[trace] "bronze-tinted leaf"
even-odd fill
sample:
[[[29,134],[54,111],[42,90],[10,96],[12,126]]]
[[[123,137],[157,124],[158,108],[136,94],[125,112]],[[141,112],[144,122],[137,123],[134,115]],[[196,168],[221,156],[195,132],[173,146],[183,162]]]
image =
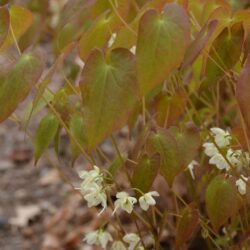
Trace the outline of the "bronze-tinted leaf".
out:
[[[199,225],[199,214],[198,210],[195,206],[194,204],[190,204],[189,206],[185,207],[181,214],[181,216],[178,220],[177,224],[176,241],[176,249],[180,249],[181,245],[182,247],[184,243],[190,239],[193,234],[197,229]]]
[[[168,127],[173,125],[184,112],[186,107],[187,101],[187,97],[183,90],[179,89],[180,90],[177,90],[175,95],[171,96],[170,96],[166,94],[159,97],[156,101],[156,109],[157,115],[156,119],[159,126],[164,127]]]
[[[115,130],[124,126],[127,121],[137,99],[137,89],[134,65],[134,56],[126,49],[114,49],[106,59],[100,50],[95,49],[89,57],[84,68],[80,85],[85,109],[84,119],[87,143],[90,151],[99,143],[108,136]]]
[[[237,82],[236,85],[236,98],[238,102],[241,112],[247,127],[248,133],[250,136],[250,83],[250,54],[249,54],[245,64],[241,72]]]
[[[225,28],[216,39],[213,43],[209,54],[211,58],[207,58],[207,61],[205,69],[205,73],[204,78],[202,84],[203,87],[210,86],[216,83],[220,78],[224,76],[224,71],[232,69],[234,65],[238,62],[241,54],[244,38],[244,31],[241,23],[237,23],[230,27]]]
[[[0,72],[0,122],[6,119],[17,107],[19,103],[23,101],[23,100],[28,94],[31,89],[36,83],[40,77],[43,69],[40,59],[36,56],[30,53],[26,54],[23,54],[14,65],[5,71]]]
[[[184,59],[182,63],[182,69],[185,69],[186,67],[191,65],[199,55],[202,50],[205,46],[208,40],[215,30],[216,26],[217,26],[217,22],[216,20],[212,20],[212,21],[206,24],[200,31],[196,36],[194,40],[189,46],[186,52]]]
[[[10,28],[7,36],[0,49],[0,51],[2,51],[6,49],[12,44],[14,43],[14,41],[13,34],[14,34],[16,40],[17,39],[18,40],[28,29],[31,26],[33,19],[32,13],[29,10],[17,5],[12,5],[9,11],[11,30]],[[12,35],[11,28],[13,32],[13,33]]]
[[[9,12],[6,6],[0,8],[0,47],[1,47],[5,40],[8,34],[9,30],[10,21],[10,17]]]
[[[178,5],[173,3],[171,4],[167,4],[164,10],[161,14],[158,14],[156,10],[152,9],[147,11],[141,18],[139,26],[136,56],[136,62],[138,81],[141,95],[143,96],[150,92],[153,88],[162,83],[162,81],[168,77],[170,73],[177,69],[181,63],[187,47],[189,43],[189,19],[184,9]]]
[[[158,131],[150,136],[148,143],[148,149],[151,154],[155,151],[160,154],[161,163],[160,164],[160,170],[162,174],[165,178],[169,185],[172,185],[174,178],[186,168],[187,166],[194,158],[200,145],[200,140],[199,133],[193,129],[186,128],[181,130],[175,127],[171,127],[170,129],[158,129]]]
[[[112,15],[107,16],[107,14],[103,14],[87,31],[83,34],[79,42],[79,52],[80,56],[83,61],[86,61],[87,57],[90,53],[92,49],[96,48],[103,49],[105,45],[108,41],[112,33],[113,28],[115,19]]]
[[[223,225],[228,221],[228,219],[233,217],[236,215],[242,204],[242,201],[238,193],[236,186],[234,185],[227,179],[223,176],[216,176],[209,184],[206,191],[206,198],[205,196],[206,204],[206,209],[209,217],[211,221],[212,225],[216,231]]]

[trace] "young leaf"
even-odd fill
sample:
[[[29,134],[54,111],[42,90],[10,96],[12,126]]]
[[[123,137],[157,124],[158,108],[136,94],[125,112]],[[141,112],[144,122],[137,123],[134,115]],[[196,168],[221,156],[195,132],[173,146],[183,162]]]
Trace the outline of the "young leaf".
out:
[[[113,28],[112,27],[114,20],[113,16],[108,16],[105,14],[95,23],[83,34],[79,42],[79,50],[80,56],[83,61],[86,61],[86,59],[92,49],[97,48],[102,49],[107,42],[111,34]]]
[[[164,127],[173,125],[184,112],[187,104],[187,97],[183,90],[179,89],[174,96],[170,96],[166,94],[160,97],[156,100],[156,105],[157,115],[156,119],[159,126]]]
[[[182,131],[174,127],[169,128],[171,129],[159,129],[156,133],[152,134],[148,141],[149,151],[154,152],[154,151],[160,154],[161,163],[160,166],[160,170],[163,175],[170,186],[172,185],[174,179],[179,173],[183,171],[195,156],[200,145],[200,140],[199,133],[192,129],[185,129]]]
[[[159,14],[153,9],[147,11],[141,18],[139,26],[136,56],[136,63],[139,87],[141,96],[144,96],[168,77],[171,72],[178,68],[184,56],[187,47],[189,43],[189,19],[184,9],[178,5],[173,3],[174,4],[167,4],[162,14]]]
[[[148,158],[147,156],[143,156],[140,160],[138,164],[138,165],[135,166],[133,175],[132,180],[132,186],[139,189],[143,192],[145,192],[149,191],[158,172],[159,166],[159,162],[156,157],[154,158]]]
[[[23,54],[13,66],[5,71],[0,72],[0,122],[6,119],[17,107],[20,102],[26,97],[33,86],[38,80],[42,72],[43,67],[41,62],[38,57],[30,53],[26,53],[28,54]]]
[[[9,31],[10,19],[10,17],[8,9],[7,10],[6,6],[4,6],[0,8],[0,47],[1,47],[7,36]]]
[[[44,152],[45,150],[49,145],[51,141],[55,138],[59,125],[57,118],[53,115],[52,114],[48,114],[42,119],[36,132],[34,139],[34,147],[35,153],[34,151],[35,160],[35,164],[36,164],[40,157]]]
[[[215,230],[218,231],[220,227],[226,223],[228,219],[234,217],[237,213],[241,206],[242,201],[239,195],[237,189],[229,180],[222,176],[216,176],[210,183],[207,188],[206,193],[205,202],[206,200],[206,208],[208,215]]]
[[[176,249],[180,249],[180,247],[182,247],[184,243],[190,239],[193,233],[197,230],[199,223],[199,213],[197,209],[195,208],[194,204],[191,204],[185,208],[184,209],[182,212],[181,216],[178,220],[177,224],[176,241]]]
[[[212,21],[206,24],[200,31],[196,36],[196,38],[192,42],[187,49],[186,53],[181,66],[182,69],[185,69],[192,64],[195,60],[200,54],[200,53],[203,49],[211,36],[215,30],[216,27],[218,22],[216,21],[218,20],[212,20]]]
[[[84,145],[85,141],[84,127],[82,115],[74,114],[71,118],[69,127],[72,134],[82,147]],[[70,141],[71,148],[72,160],[73,164],[75,160],[76,160],[80,153],[81,152],[79,148],[73,140]]]
[[[84,120],[88,149],[91,150],[99,143],[108,136],[115,130],[124,126],[132,110],[137,99],[137,89],[134,66],[134,56],[126,49],[120,49],[122,48],[112,50],[108,58],[105,58],[103,54],[100,50],[96,49],[92,52],[87,61],[82,74],[82,79],[80,84],[85,110]]]
[[[28,10],[20,6],[12,5],[9,11],[10,19],[10,23],[11,27],[5,40],[0,49],[0,51],[2,51],[6,49],[12,44],[14,43],[14,38],[12,33],[11,31],[11,28],[13,32],[16,40],[17,39],[18,40],[28,29],[31,26],[33,19],[32,13]]]
[[[238,102],[243,117],[247,128],[249,136],[250,134],[250,83],[249,85],[250,79],[250,54],[249,54],[246,62],[241,72],[237,82],[236,85],[236,98]]]
[[[224,71],[232,68],[238,61],[240,57],[242,49],[244,38],[244,31],[241,23],[238,23],[233,25],[233,26],[229,28],[225,28],[213,43],[210,54],[211,58],[207,58],[207,64],[205,70],[205,77],[201,85],[204,87],[214,84],[224,75]]]

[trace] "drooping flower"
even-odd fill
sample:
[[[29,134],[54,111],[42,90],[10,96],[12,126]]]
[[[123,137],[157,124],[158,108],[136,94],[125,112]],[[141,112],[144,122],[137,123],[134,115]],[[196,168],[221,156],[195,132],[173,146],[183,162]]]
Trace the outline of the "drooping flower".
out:
[[[224,170],[229,170],[230,168],[230,166],[224,157],[219,153],[217,154],[216,154],[212,157],[210,158],[209,163],[209,164],[216,165],[217,168],[221,170],[226,169]]]
[[[115,213],[118,208],[120,208],[124,210],[128,213],[131,213],[133,209],[134,205],[137,201],[136,198],[129,196],[129,194],[125,192],[118,192],[116,195],[117,200],[116,200],[114,204],[115,206],[115,210],[114,208],[113,214]]]
[[[155,191],[153,191],[151,192],[145,193],[144,195],[139,198],[139,202],[141,209],[144,209],[142,210],[147,211],[149,207],[150,206],[154,206],[156,203],[155,198],[154,200],[153,196],[159,196],[159,193]]]
[[[236,150],[228,149],[227,154],[227,158],[234,167],[238,167],[241,168],[243,166],[244,162],[244,156],[242,150]]]
[[[240,178],[236,181],[236,185],[240,194],[243,195],[247,194],[246,193],[246,182],[247,182],[249,178],[244,176],[245,175],[241,175],[241,178]]]
[[[194,170],[195,165],[197,165],[198,167],[199,163],[195,160],[192,160],[188,165],[187,167],[190,173],[193,180],[195,179]]]
[[[93,183],[95,183],[99,185],[101,185],[103,181],[103,175],[100,169],[96,166],[94,166],[94,169],[89,171],[85,171],[85,170],[80,172],[79,175],[80,178],[84,180],[83,181],[81,184],[81,189],[84,193],[91,187]]]
[[[120,241],[117,241],[113,242],[111,249],[112,250],[126,250],[126,248],[124,244],[122,244],[124,243]]]
[[[203,144],[204,150],[204,152],[207,156],[212,157],[216,154],[220,153],[218,151],[218,150],[214,144],[214,143],[207,142]]]
[[[220,128],[214,127],[215,128],[211,128],[210,131],[211,131],[213,136],[214,136],[215,143],[221,148],[226,147],[230,145],[230,142],[232,138],[229,132],[228,131],[224,131],[224,130]]]
[[[134,250],[139,243],[140,242],[140,238],[137,234],[131,233],[127,234],[123,237],[124,242],[125,242],[129,244],[128,250]]]
[[[93,183],[92,183],[91,187],[88,188],[88,192],[84,195],[84,199],[88,202],[88,207],[92,207],[97,206],[101,204],[101,205],[103,208],[103,209],[100,213],[107,207],[107,196],[104,190],[103,191],[103,187],[98,185],[99,184]]]
[[[91,245],[95,245],[100,246],[104,249],[106,248],[109,241],[112,242],[113,240],[111,234],[107,232],[102,229],[100,229],[93,232],[87,233],[84,239],[87,243],[87,244]]]

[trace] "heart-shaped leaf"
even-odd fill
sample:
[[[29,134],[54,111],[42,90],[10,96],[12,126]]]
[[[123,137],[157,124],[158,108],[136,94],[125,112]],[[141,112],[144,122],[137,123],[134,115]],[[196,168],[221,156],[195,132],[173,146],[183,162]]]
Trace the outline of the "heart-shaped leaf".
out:
[[[160,129],[155,133],[151,135],[148,141],[148,149],[151,153],[155,151],[160,154],[161,161],[160,168],[162,174],[165,178],[169,185],[171,186],[175,177],[186,168],[188,164],[192,161],[196,154],[197,150],[200,145],[200,140],[199,133],[193,129],[188,129],[180,130],[174,126],[169,129]]]
[[[14,5],[12,5],[9,11],[10,19],[10,23],[11,27],[5,40],[0,49],[0,51],[2,51],[6,49],[12,44],[15,42],[14,37],[18,40],[28,29],[31,26],[33,19],[32,13],[28,10],[20,6]],[[12,33],[13,30],[13,35]]]
[[[189,43],[189,19],[184,9],[178,5],[173,3],[171,4],[167,4],[164,10],[161,14],[158,14],[156,10],[152,9],[147,11],[140,20],[136,53],[136,62],[138,81],[141,95],[144,96],[155,87],[163,82],[169,75],[171,73],[178,68],[184,56],[187,47]]]
[[[228,219],[233,217],[236,215],[242,204],[242,202],[237,190],[236,186],[232,184],[229,180],[222,176],[216,176],[209,184],[206,191],[206,198],[205,196],[206,204],[206,209],[209,217],[211,221],[212,225],[216,231],[223,225],[228,221]]]
[[[41,62],[38,57],[30,53],[26,54],[23,54],[14,65],[7,69],[0,72],[0,122],[6,119],[17,107],[20,102],[26,97],[33,86],[38,80],[41,75],[43,67]]]
[[[59,125],[57,118],[52,114],[48,114],[42,119],[36,132],[34,139],[34,144],[35,150],[34,154],[35,158],[35,164],[36,164],[40,157],[44,152],[45,150],[49,145],[51,141],[55,138]]]
[[[96,49],[92,52],[87,61],[83,71],[80,85],[85,109],[84,120],[88,149],[91,150],[99,143],[108,136],[115,130],[120,128],[125,125],[137,99],[137,89],[134,65],[134,59],[133,54],[126,49],[120,49],[122,48],[112,50],[107,59],[100,50]]]

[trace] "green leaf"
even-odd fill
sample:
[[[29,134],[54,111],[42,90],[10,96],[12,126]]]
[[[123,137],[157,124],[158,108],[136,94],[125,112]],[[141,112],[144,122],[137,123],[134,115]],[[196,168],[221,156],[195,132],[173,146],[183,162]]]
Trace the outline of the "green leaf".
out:
[[[82,116],[78,114],[75,114],[71,116],[69,128],[72,134],[81,146],[82,146],[85,144],[85,140],[84,125]],[[73,164],[75,160],[76,160],[80,153],[81,152],[79,148],[73,140],[70,141],[71,148],[72,160]]]
[[[44,152],[45,150],[49,145],[51,141],[55,138],[59,125],[57,118],[52,114],[48,114],[42,119],[36,132],[34,139],[34,147],[35,164],[36,164],[40,157]]]
[[[112,134],[112,132],[123,127],[126,123],[137,99],[137,89],[134,66],[134,56],[126,49],[120,49],[122,48],[112,50],[108,58],[105,58],[103,54],[100,50],[96,49],[92,52],[87,61],[82,74],[82,78],[80,85],[85,109],[84,120],[88,149],[91,150],[105,138]]]
[[[5,40],[8,34],[9,30],[10,21],[10,17],[8,9],[7,10],[6,6],[5,6],[0,8],[0,47],[1,47]]]
[[[112,174],[113,178],[119,169],[127,159],[127,156],[123,155],[122,156],[123,162],[120,157],[121,156],[118,156],[113,160],[108,169],[108,171]]]
[[[114,20],[113,16],[107,16],[106,14],[101,16],[101,18],[94,23],[82,36],[79,42],[79,50],[80,56],[83,61],[86,61],[87,57],[90,53],[92,49],[96,48],[103,49],[105,45],[108,41],[111,35],[112,30],[113,30],[112,26],[114,25]]]
[[[236,85],[236,98],[238,102],[242,115],[246,125],[248,131],[248,135],[250,135],[250,83],[249,85],[250,79],[250,54],[249,54],[245,64],[241,72],[237,82]]]
[[[242,201],[238,193],[236,186],[229,181],[229,180],[222,176],[216,176],[209,184],[207,188],[205,198],[206,204],[206,208],[208,215],[215,230],[218,231],[220,227],[226,223],[228,219],[232,218],[236,215],[242,204]]]
[[[189,206],[185,207],[181,214],[181,216],[178,220],[177,224],[176,241],[176,249],[180,249],[183,245],[187,241],[191,238],[193,234],[197,229],[199,225],[199,213],[197,209],[194,204],[190,204]]]
[[[181,130],[175,127],[171,127],[170,129],[158,129],[156,133],[153,133],[150,137],[148,141],[148,150],[154,153],[155,152],[159,153],[161,161],[160,168],[162,174],[165,178],[169,185],[171,186],[175,177],[184,170],[187,166],[194,158],[200,145],[200,137],[198,132],[191,128],[188,128]]]
[[[139,87],[140,89],[140,93],[143,97],[155,87],[163,82],[172,72],[178,68],[182,61],[187,47],[189,43],[189,22],[188,17],[183,8],[176,4],[172,3],[173,4],[167,4],[164,10],[161,14],[158,14],[156,10],[152,9],[147,11],[140,20],[136,53],[136,63]]]
[[[36,83],[41,75],[43,67],[41,62],[38,57],[30,53],[22,55],[14,65],[6,70],[2,70],[0,73],[0,122],[8,118],[11,114],[29,93],[34,84]]]
[[[241,23],[237,23],[230,27],[225,28],[215,40],[212,45],[210,52],[210,58],[207,58],[207,61],[205,71],[205,77],[202,83],[202,87],[210,86],[216,83],[220,78],[224,76],[224,71],[234,68],[232,67],[239,61],[242,50],[243,43],[244,39],[244,31],[243,27]]]
[[[17,39],[18,40],[28,29],[31,26],[33,19],[32,13],[28,10],[20,6],[14,5],[12,5],[9,11],[10,19],[10,24],[14,34],[16,40]],[[12,44],[14,43],[14,40],[13,35],[11,31],[11,29],[10,28],[7,36],[5,40],[0,49],[0,51],[2,51],[6,49]]]
[[[149,191],[153,183],[153,182],[157,175],[159,167],[159,162],[157,158],[157,157],[152,158],[148,158],[146,155],[142,157],[139,162],[138,165],[135,166],[133,175],[132,180],[132,184],[133,188],[135,188],[139,189],[143,192],[145,193],[145,192]]]

